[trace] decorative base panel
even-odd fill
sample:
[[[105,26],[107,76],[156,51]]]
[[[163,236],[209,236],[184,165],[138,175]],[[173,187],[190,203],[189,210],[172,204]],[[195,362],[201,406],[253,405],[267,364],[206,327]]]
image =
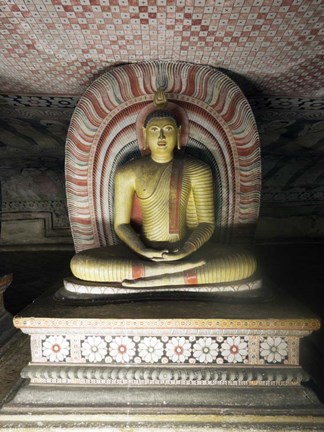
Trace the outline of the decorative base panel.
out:
[[[109,431],[126,430],[142,431],[179,430],[237,431],[244,424],[245,430],[288,430],[319,431],[324,425],[324,410],[314,394],[300,384],[308,379],[299,364],[299,343],[301,338],[319,328],[319,320],[306,310],[288,299],[266,301],[260,298],[215,301],[211,296],[208,301],[188,300],[173,300],[125,301],[124,303],[77,307],[54,301],[53,293],[49,293],[25,310],[22,316],[15,318],[15,325],[31,337],[31,361],[20,374],[25,380],[24,385],[9,399],[0,412],[0,426],[12,425],[12,430],[19,430],[21,424],[27,427],[41,413],[48,413],[44,424],[48,428],[66,430],[78,428],[84,430],[104,429]],[[75,414],[85,417],[86,421],[80,423]],[[122,423],[126,412],[129,416],[127,422]],[[30,430],[38,430],[34,424]]]

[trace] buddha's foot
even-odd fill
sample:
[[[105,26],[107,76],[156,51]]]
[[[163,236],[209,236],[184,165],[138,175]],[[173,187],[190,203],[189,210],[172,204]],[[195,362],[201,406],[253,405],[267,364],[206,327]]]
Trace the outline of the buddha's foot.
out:
[[[175,275],[163,275],[165,276],[152,277],[136,279],[137,280],[125,280],[122,282],[122,286],[132,288],[150,288],[167,286],[172,287],[170,286],[176,285],[175,282]],[[183,281],[183,276],[182,279]]]
[[[193,262],[177,262],[173,264],[169,263],[170,264],[157,264],[157,275],[150,275],[146,277],[133,280],[127,280],[122,281],[122,285],[126,287],[142,288],[143,287],[157,287],[164,286],[181,285],[185,284],[184,280],[186,271],[194,269],[202,266],[207,263],[203,260]]]

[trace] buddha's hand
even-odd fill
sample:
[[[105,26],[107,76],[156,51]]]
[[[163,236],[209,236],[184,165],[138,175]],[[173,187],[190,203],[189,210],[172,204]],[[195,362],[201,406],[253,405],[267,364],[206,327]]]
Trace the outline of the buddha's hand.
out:
[[[161,250],[151,249],[147,248],[140,251],[140,255],[141,255],[144,257],[153,261],[162,261],[164,260],[163,256],[169,252],[167,249]]]
[[[153,259],[153,261],[163,262],[164,261],[177,261],[182,259],[190,255],[194,252],[196,251],[196,250],[195,246],[191,243],[189,242],[185,242],[183,246],[177,249],[163,252],[162,254],[162,258]]]

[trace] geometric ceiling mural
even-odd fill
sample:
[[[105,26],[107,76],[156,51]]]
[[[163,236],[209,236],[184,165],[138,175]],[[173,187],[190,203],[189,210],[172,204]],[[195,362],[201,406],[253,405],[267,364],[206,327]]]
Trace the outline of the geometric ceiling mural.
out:
[[[89,84],[110,66],[122,63],[156,60],[183,61],[209,65],[220,68],[238,82],[247,94],[278,95],[300,97],[324,97],[323,68],[323,2],[319,0],[232,0],[138,0],[8,0],[0,6],[0,92],[4,94],[67,95],[81,95]]]

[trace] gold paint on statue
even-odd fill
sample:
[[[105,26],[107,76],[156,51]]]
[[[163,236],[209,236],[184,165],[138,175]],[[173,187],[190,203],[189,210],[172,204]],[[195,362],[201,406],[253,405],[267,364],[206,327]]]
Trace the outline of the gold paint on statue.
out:
[[[208,284],[241,280],[250,277],[256,270],[256,262],[253,256],[247,252],[206,243],[211,239],[215,229],[213,187],[213,180],[211,170],[205,163],[188,156],[174,157],[174,149],[179,146],[181,128],[171,114],[158,108],[154,113],[149,116],[143,129],[145,147],[149,148],[150,155],[127,163],[116,171],[115,182],[114,228],[123,245],[87,250],[75,255],[71,262],[71,270],[75,276],[86,281],[103,282],[120,282],[123,286],[144,287],[176,286],[191,284]],[[140,236],[131,226],[131,213],[135,194],[140,205],[142,213],[142,224]],[[161,91],[155,95],[155,104],[164,106],[166,100]]]

